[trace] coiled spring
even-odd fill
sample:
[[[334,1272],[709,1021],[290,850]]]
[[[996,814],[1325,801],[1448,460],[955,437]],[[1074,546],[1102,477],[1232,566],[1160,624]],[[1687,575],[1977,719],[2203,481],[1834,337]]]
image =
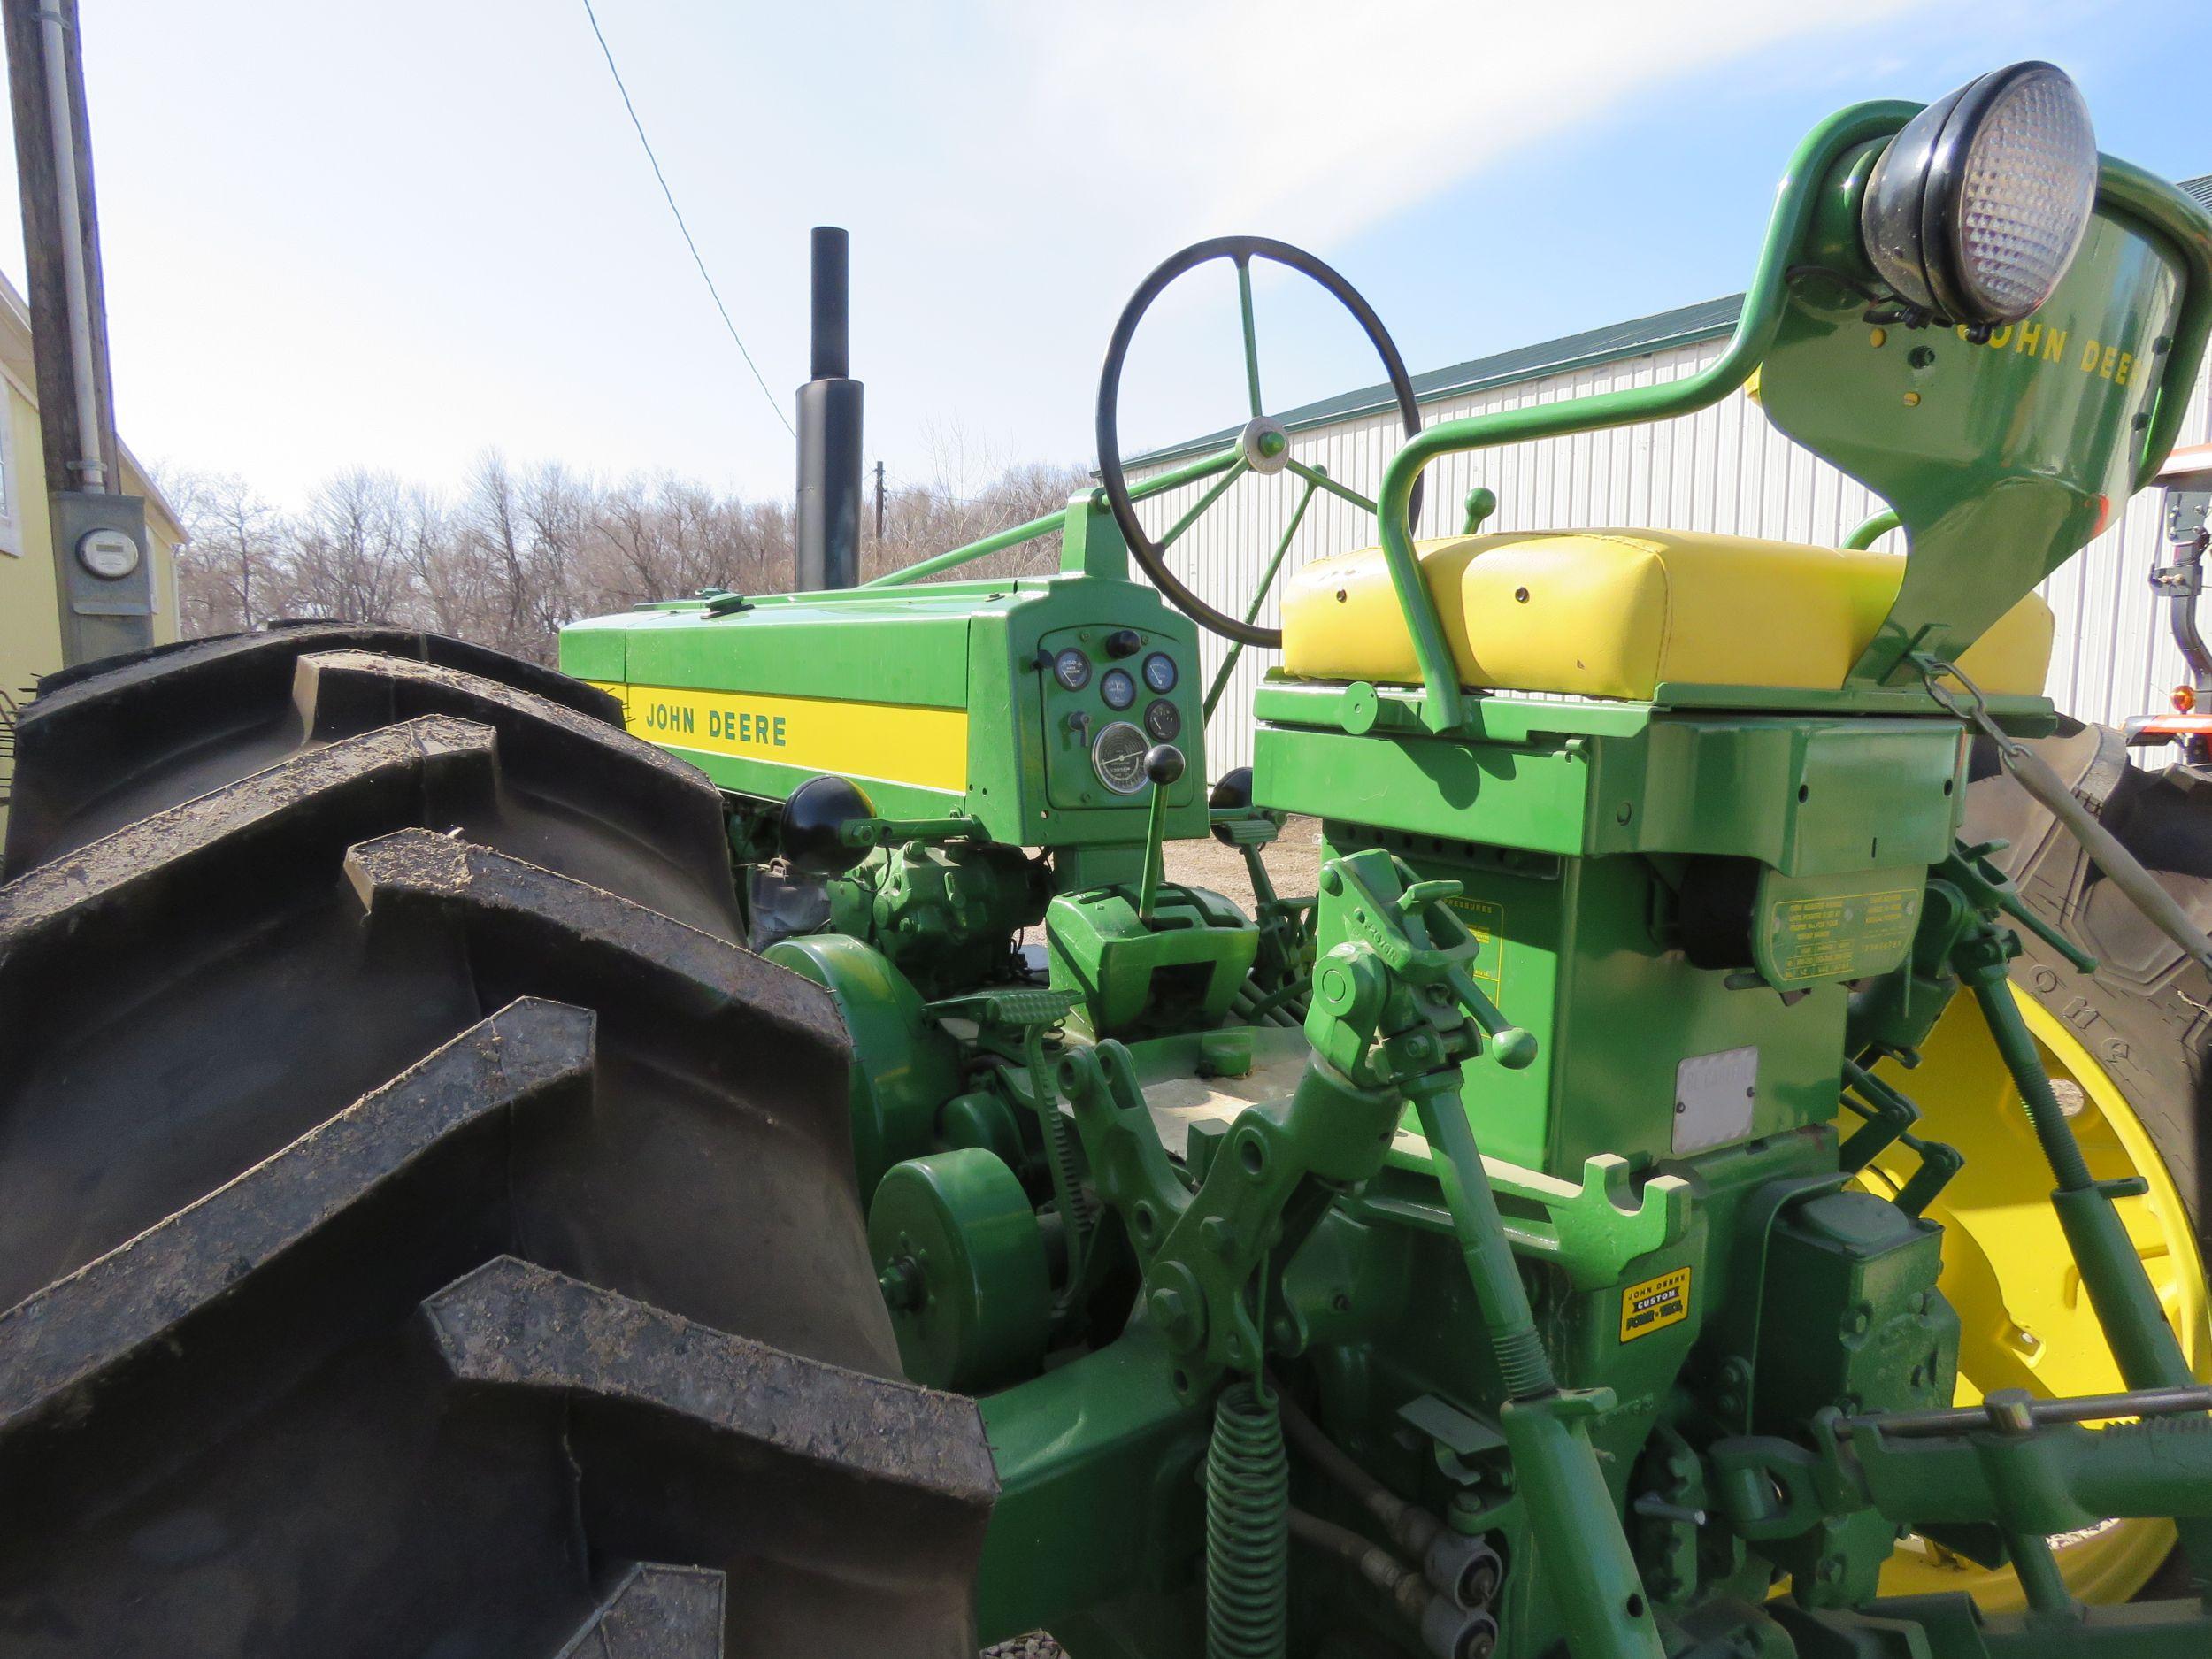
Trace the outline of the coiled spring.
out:
[[[1288,1555],[1288,1464],[1275,1395],[1256,1380],[1238,1382],[1225,1389],[1217,1405],[1207,1463],[1207,1659],[1282,1659],[1286,1648]]]

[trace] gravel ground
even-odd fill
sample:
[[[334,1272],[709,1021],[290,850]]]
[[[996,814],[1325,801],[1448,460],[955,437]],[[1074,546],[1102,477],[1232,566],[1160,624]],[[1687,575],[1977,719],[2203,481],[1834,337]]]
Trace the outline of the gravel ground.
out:
[[[1064,1651],[1053,1638],[1044,1632],[1037,1632],[984,1649],[979,1659],[1064,1659]]]
[[[1166,876],[1170,881],[1210,888],[1228,897],[1250,914],[1255,902],[1240,850],[1220,844],[1210,836],[1200,840],[1171,841],[1166,847]],[[1288,818],[1280,835],[1263,854],[1263,863],[1279,894],[1286,896],[1310,896],[1316,892],[1321,856],[1320,823],[1317,818],[1294,816]]]

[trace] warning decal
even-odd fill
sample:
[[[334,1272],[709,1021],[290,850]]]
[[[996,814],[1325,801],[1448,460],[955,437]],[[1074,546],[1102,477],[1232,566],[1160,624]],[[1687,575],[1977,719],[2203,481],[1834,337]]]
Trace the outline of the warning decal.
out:
[[[1620,1339],[1624,1343],[1646,1335],[1686,1318],[1692,1270],[1683,1267],[1625,1288],[1622,1294]]]
[[[1466,970],[1495,1004],[1502,1004],[1502,937],[1504,922],[1503,906],[1492,901],[1457,896],[1446,900],[1447,904],[1470,933],[1476,945],[1476,954],[1466,964]]]

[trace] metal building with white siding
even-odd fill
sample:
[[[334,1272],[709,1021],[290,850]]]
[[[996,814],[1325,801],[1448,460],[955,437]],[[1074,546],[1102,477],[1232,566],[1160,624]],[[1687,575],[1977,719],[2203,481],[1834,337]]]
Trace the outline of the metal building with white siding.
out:
[[[1690,417],[1443,457],[1427,470],[1422,535],[1456,532],[1469,490],[1486,485],[1499,499],[1486,531],[1648,525],[1836,546],[1882,504],[1868,490],[1784,437],[1742,390]],[[2084,720],[2118,724],[2130,715],[2161,709],[2183,672],[2147,580],[2162,552],[2158,492],[2136,495],[2109,529],[2044,585],[2057,627],[2047,692],[2061,709]],[[1699,371],[1719,356],[1740,307],[1736,295],[1414,376],[1425,424],[1673,380]],[[1171,565],[1204,599],[1241,615],[1287,518],[1294,478],[1241,481],[1173,545]],[[1377,385],[1282,413],[1295,457],[1371,498],[1403,432],[1387,387]],[[1208,767],[1213,776],[1251,761],[1251,695],[1273,654],[1246,650],[1209,730]],[[1284,575],[1313,558],[1373,543],[1372,518],[1325,492],[1316,496],[1286,559]],[[1132,460],[1133,482],[1229,442],[1233,428]],[[2200,374],[2178,442],[2212,441],[2212,373]],[[1142,521],[1157,534],[1197,500],[1202,483],[1141,503]],[[1201,633],[1208,684],[1228,647],[1216,635]],[[2212,208],[2212,175],[2184,185]],[[1276,620],[1272,593],[1258,619]],[[1895,534],[1878,545],[1902,551]]]

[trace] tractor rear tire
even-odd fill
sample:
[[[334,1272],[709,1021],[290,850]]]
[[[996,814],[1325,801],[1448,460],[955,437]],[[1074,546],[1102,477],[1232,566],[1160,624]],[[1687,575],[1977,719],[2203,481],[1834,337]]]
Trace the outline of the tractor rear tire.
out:
[[[1970,840],[2009,843],[1996,857],[2035,912],[2098,961],[2097,972],[2085,975],[2024,928],[2010,978],[2016,991],[2044,1011],[2080,1056],[2072,1063],[2116,1089],[2147,1138],[2159,1171],[2136,1164],[2157,1194],[2167,1182],[2185,1213],[2168,1259],[2151,1265],[2169,1275],[2185,1348],[2204,1375],[2212,1342],[2206,1328],[2203,1270],[2212,1248],[2212,974],[2184,956],[2103,874],[2052,814],[2003,772],[1993,745],[1978,739],[1972,758],[1964,831]],[[2187,910],[2200,927],[2212,929],[2212,773],[2183,765],[2152,771],[2138,765],[2118,730],[2070,721],[2033,746],[2101,822]],[[2086,1573],[2071,1572],[2065,1548],[2059,1558],[2076,1592],[2098,1601],[2185,1594],[2188,1579],[2178,1550],[2161,1565],[2158,1552],[2107,1543],[2085,1555]],[[2048,1176],[2041,1168],[2024,1173],[2021,1195],[2032,1205]],[[2107,1386],[2124,1386],[2116,1367]]]
[[[323,626],[191,643],[51,680],[21,718],[0,940],[0,1648],[11,1655],[706,1655],[741,1652],[972,1655],[970,1586],[996,1482],[974,1402],[906,1384],[867,1250],[847,1120],[849,1044],[827,993],[742,949],[718,795],[703,775],[620,731],[611,700],[542,670],[450,641],[396,630]]]
[[[2056,819],[2001,772],[1992,745],[1978,741],[1965,808],[1969,839],[2009,842],[1997,859],[2036,912],[2098,960],[2097,972],[2085,976],[2024,929],[2013,984],[2065,1025],[2123,1093],[2152,1137],[2193,1222],[2201,1249],[2212,1247],[2212,1192],[2208,1192],[2207,1136],[2212,1130],[2212,1083],[2207,1064],[2212,1047],[2212,974],[2186,958],[2101,872]],[[2181,765],[2154,772],[2135,764],[2119,731],[2068,721],[2035,749],[2203,928],[2212,929],[2212,774]]]

